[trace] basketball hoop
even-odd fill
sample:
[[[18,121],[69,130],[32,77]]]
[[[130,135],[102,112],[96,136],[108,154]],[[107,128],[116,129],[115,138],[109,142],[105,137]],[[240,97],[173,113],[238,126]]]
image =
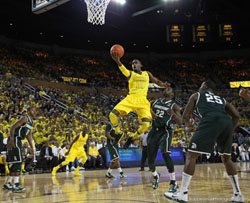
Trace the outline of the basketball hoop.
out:
[[[105,24],[105,18],[106,10],[110,1],[111,0],[85,0],[86,6],[87,4],[88,18],[88,22],[93,24],[94,25],[101,25]]]

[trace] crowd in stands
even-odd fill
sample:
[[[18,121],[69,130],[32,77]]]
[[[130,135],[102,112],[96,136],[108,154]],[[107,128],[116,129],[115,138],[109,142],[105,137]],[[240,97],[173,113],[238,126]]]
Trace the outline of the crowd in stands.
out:
[[[87,79],[87,84],[90,85],[105,87],[122,88],[127,88],[127,82],[123,75],[118,70],[115,64],[110,57],[106,58],[99,56],[94,57],[77,55],[57,55],[47,52],[19,46],[9,47],[3,45],[0,49],[0,73],[7,73],[10,68],[12,69],[12,73],[19,77],[28,77],[51,81],[63,82],[61,76],[83,77]],[[167,57],[163,59],[144,59],[142,62],[146,70],[151,72],[162,80],[164,81],[168,80],[177,87],[182,89],[184,91],[197,90],[203,80],[207,78],[211,78],[216,81],[221,89],[229,88],[229,82],[231,81],[248,80],[250,76],[249,70],[250,66],[250,60],[247,58],[223,58],[212,60],[198,60],[194,58],[190,59],[186,58],[169,58]],[[127,67],[131,66],[131,62],[132,58],[122,60]]]
[[[98,94],[97,92],[89,93],[82,91],[76,92],[51,88],[37,87],[33,90],[26,89],[22,82],[22,78],[27,77],[50,81],[62,82],[60,76],[75,76],[87,78],[89,85],[116,88],[120,87],[126,88],[127,84],[126,80],[111,61],[98,58],[75,56],[60,57],[53,54],[26,48],[16,48],[2,47],[0,50],[0,74],[4,75],[0,82],[0,151],[6,151],[6,140],[12,126],[25,111],[28,106],[33,105],[37,106],[38,114],[33,132],[37,154],[36,158],[37,162],[35,167],[44,172],[49,172],[56,165],[65,160],[65,154],[69,147],[71,141],[82,131],[83,127],[87,127],[90,141],[90,150],[85,168],[106,167],[106,157],[105,153],[106,138],[104,134],[107,120],[110,111],[122,98],[117,96]],[[250,74],[248,70],[250,65],[250,61],[239,59],[223,59],[212,61],[206,63],[196,62],[187,59],[173,60],[165,60],[158,61],[150,65],[150,71],[164,82],[167,78],[178,89],[177,93],[177,97],[185,103],[192,92],[197,90],[202,81],[212,75],[214,80],[220,84],[220,87],[226,88],[230,80],[242,80],[250,78]],[[220,90],[220,92],[226,99],[234,104],[241,114],[241,129],[237,130],[234,136],[233,149],[233,157],[234,161],[249,161],[250,143],[248,135],[245,131],[250,131],[250,106],[244,101],[237,96],[237,91],[233,91],[226,89]],[[191,136],[186,133],[184,128],[173,125],[173,136],[172,147],[181,147],[185,153]],[[121,119],[121,128],[125,133],[125,138],[121,141],[120,146],[122,147],[127,136],[135,132],[138,126],[137,116],[133,113]],[[24,151],[25,165],[23,171],[28,171],[34,169],[34,164],[30,155],[29,147],[26,140],[23,143]],[[209,157],[201,157],[200,161],[220,162],[219,155],[215,147],[215,152]],[[75,167],[79,164],[77,160],[66,167],[60,170],[64,171]],[[65,104],[65,108],[58,106],[56,100]],[[46,100],[41,96],[48,95],[50,99]],[[138,147],[138,142],[134,142],[132,147]],[[4,160],[5,155],[3,153],[0,158]]]

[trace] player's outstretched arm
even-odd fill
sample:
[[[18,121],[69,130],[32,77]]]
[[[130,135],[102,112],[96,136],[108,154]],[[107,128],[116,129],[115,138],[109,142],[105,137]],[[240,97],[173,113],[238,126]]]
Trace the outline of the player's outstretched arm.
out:
[[[228,115],[230,115],[232,117],[233,125],[233,131],[235,130],[238,125],[238,124],[240,117],[239,113],[233,105],[228,102],[226,102],[226,106],[225,109]]]
[[[120,70],[123,74],[125,76],[128,78],[130,77],[131,73],[131,71],[130,71],[121,63],[118,53],[114,52],[111,53],[112,58],[117,64]]]
[[[169,109],[167,110],[168,114],[173,116],[174,121],[179,125],[182,125],[182,120],[180,112],[180,108],[179,105],[175,104],[174,103],[173,109]]]
[[[10,141],[8,147],[10,149],[14,148],[14,135],[15,129],[24,125],[27,123],[27,118],[24,116],[19,120],[11,127],[10,132]]]
[[[250,102],[250,98],[249,89],[241,88],[239,93],[239,97],[240,96],[249,102]]]
[[[196,93],[192,95],[189,99],[187,106],[186,106],[182,116],[182,120],[187,128],[188,128],[188,131],[192,131],[194,130],[194,126],[193,125],[190,121],[190,118],[194,110],[198,96],[198,93]]]
[[[171,85],[167,82],[163,83],[162,81],[155,77],[153,75],[151,72],[147,71],[147,72],[149,76],[150,81],[151,81],[161,87],[162,87],[166,88],[170,86]]]

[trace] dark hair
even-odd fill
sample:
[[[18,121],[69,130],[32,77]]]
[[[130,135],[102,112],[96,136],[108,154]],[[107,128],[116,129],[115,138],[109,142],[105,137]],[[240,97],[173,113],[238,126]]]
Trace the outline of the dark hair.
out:
[[[216,89],[216,85],[215,82],[210,79],[209,79],[205,81],[205,83],[207,87],[208,88],[214,90]]]

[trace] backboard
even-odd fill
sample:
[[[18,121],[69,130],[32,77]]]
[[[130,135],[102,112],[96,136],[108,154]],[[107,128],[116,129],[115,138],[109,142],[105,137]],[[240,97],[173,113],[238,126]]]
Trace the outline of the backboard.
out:
[[[36,14],[40,14],[45,12],[56,7],[61,5],[65,3],[71,1],[69,0],[32,0],[32,12]]]

